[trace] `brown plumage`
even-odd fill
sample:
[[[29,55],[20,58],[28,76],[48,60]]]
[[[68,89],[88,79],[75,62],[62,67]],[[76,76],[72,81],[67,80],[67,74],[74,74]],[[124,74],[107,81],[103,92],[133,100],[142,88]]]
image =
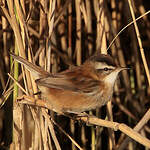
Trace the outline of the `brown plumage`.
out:
[[[63,72],[54,74],[49,73],[40,67],[33,64],[22,58],[11,53],[11,56],[16,60],[25,66],[31,73],[35,79],[35,81],[39,88],[41,92],[42,99],[46,100],[49,105],[49,109],[59,113],[73,113],[77,114],[81,112],[93,109],[100,107],[105,104],[111,99],[113,92],[113,87],[118,74],[122,70],[127,68],[116,67],[111,56],[107,55],[98,54],[91,57],[81,66],[77,66]]]

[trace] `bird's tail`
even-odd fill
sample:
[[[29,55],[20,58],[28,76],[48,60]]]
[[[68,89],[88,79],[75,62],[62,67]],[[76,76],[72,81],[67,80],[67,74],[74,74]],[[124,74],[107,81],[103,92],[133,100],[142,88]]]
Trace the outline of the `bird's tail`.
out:
[[[50,73],[46,71],[42,68],[32,63],[21,57],[14,54],[15,53],[10,53],[11,56],[18,62],[24,65],[26,69],[30,71],[35,80],[41,78],[46,77],[46,76],[50,75]]]

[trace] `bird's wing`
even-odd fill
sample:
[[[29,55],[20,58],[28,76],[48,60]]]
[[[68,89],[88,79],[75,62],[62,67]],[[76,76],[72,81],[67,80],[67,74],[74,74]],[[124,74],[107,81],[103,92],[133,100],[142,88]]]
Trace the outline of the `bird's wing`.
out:
[[[69,90],[75,92],[84,92],[89,93],[93,91],[95,87],[96,89],[99,84],[99,82],[98,81],[86,76],[83,76],[79,74],[76,75],[75,73],[68,73],[66,74],[59,74],[47,77],[48,78],[43,78],[36,80],[37,85],[41,86],[45,86],[45,87],[58,89],[65,90]]]
[[[36,82],[39,86],[44,86],[50,88],[60,89],[65,90],[70,90],[74,91],[78,90],[77,87],[68,80],[64,79],[60,77],[49,77],[45,78],[37,79]]]

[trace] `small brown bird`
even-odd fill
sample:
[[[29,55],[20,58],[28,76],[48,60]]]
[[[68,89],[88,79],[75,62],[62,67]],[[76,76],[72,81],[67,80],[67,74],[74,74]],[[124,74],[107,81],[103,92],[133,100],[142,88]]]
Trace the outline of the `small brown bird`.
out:
[[[40,67],[33,64],[22,58],[11,53],[11,56],[16,60],[22,64],[30,71],[34,78],[36,83],[41,91],[41,97],[50,105],[49,110],[50,109],[61,114],[64,113],[71,113],[78,114],[82,112],[98,108],[104,105],[111,99],[113,92],[113,87],[119,72],[123,70],[129,68],[122,67],[118,67],[115,65],[111,56],[102,54],[95,55],[89,58],[84,64],[80,66],[76,66],[72,68],[60,73],[52,74],[46,71]]]

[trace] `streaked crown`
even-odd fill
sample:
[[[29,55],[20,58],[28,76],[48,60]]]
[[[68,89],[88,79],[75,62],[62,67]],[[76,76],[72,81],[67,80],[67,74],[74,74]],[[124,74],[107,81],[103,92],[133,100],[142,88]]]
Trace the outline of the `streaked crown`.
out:
[[[109,55],[102,54],[98,54],[96,55],[95,55],[89,58],[89,60],[88,60],[95,69],[95,71],[96,71],[99,78],[99,80],[104,81],[106,83],[111,83],[109,84],[113,85],[117,77],[119,72],[122,70],[127,69],[122,67],[117,67],[113,60],[113,58]]]
[[[94,68],[99,72],[104,74],[108,74],[117,68],[116,67],[116,66],[114,62],[112,57],[109,55],[101,54],[96,55],[92,56],[89,60],[90,61],[94,64]]]

